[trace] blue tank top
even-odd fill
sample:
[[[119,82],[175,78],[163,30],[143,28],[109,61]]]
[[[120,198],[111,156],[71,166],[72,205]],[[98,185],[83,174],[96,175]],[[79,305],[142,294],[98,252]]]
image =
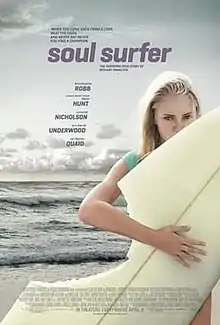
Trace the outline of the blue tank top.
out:
[[[129,171],[137,165],[139,158],[138,154],[132,151],[131,151],[127,153],[122,157],[124,158],[122,158],[124,162],[125,162],[127,167]]]

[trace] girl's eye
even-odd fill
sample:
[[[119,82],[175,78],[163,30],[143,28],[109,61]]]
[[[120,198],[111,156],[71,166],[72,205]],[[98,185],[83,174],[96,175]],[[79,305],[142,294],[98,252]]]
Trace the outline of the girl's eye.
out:
[[[190,119],[191,118],[191,114],[187,114],[189,115],[185,115],[184,118],[185,119]]]
[[[174,119],[172,118],[174,117],[167,116],[165,116],[164,119],[169,121]]]

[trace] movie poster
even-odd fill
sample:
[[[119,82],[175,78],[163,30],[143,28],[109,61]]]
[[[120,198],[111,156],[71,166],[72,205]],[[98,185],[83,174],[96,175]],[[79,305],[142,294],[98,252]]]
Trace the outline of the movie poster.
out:
[[[46,281],[68,280],[74,277],[83,277],[110,269],[124,261],[131,242],[128,238],[91,227],[77,220],[79,207],[86,194],[103,179],[114,164],[130,150],[137,150],[140,137],[140,114],[139,103],[147,88],[155,77],[165,71],[177,71],[185,74],[191,79],[200,99],[203,113],[219,106],[219,90],[220,83],[218,73],[220,67],[218,42],[220,5],[218,1],[141,1],[104,1],[36,0],[30,1],[0,0],[0,98],[1,108],[0,131],[0,298],[0,320],[6,314],[30,279]],[[118,209],[125,209],[125,203],[122,198],[117,202]]]

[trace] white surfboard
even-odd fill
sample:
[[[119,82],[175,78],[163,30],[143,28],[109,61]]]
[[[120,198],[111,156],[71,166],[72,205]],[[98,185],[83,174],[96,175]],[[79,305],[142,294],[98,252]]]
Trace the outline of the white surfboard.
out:
[[[172,325],[188,325],[206,298],[220,278],[220,149],[220,108],[209,112],[177,134],[148,156],[124,177],[118,184],[128,204],[128,211],[131,217],[146,225],[157,229],[170,224],[189,224],[192,228],[189,235],[207,242],[207,248],[208,256],[204,257],[201,263],[194,263],[190,269],[185,268],[168,255],[147,245],[133,241],[128,255],[129,259],[114,269],[100,274],[81,279],[54,283],[30,282],[1,323],[1,325],[58,325],[62,324],[69,325],[75,324],[80,325],[137,325],[157,325],[161,323]]]

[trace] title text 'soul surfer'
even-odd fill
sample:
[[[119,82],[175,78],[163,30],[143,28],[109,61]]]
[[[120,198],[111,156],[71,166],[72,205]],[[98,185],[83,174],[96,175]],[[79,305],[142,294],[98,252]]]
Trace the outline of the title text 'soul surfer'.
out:
[[[103,63],[109,63],[113,62],[118,63],[132,63],[136,62],[145,63],[147,62],[152,63],[167,62],[168,56],[172,51],[172,47],[151,47],[151,42],[145,42],[139,47],[125,47],[121,48],[117,47],[114,48],[110,47],[103,47],[100,51],[99,61]],[[50,63],[56,63],[61,62],[68,63],[72,62],[81,63],[92,63],[96,61],[97,57],[97,42],[92,42],[89,47],[67,47],[61,48],[57,47],[53,47],[49,49],[48,58],[47,58]]]

